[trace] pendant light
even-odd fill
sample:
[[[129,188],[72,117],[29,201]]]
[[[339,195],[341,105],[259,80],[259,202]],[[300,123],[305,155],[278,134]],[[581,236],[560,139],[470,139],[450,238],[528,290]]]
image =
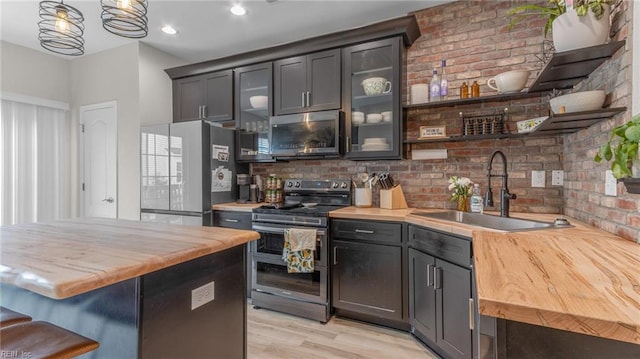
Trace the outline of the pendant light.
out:
[[[46,0],[39,3],[39,15],[41,19],[38,23],[39,29],[39,40],[42,47],[50,51],[60,54],[74,56],[79,56],[84,54],[84,42],[83,35],[84,31],[83,16],[81,12],[74,7],[64,4],[63,0],[59,2]]]
[[[148,30],[148,20],[146,15],[148,6],[147,0],[101,0],[102,14],[102,23],[104,29],[112,33],[123,37],[132,38],[143,38],[147,36]]]

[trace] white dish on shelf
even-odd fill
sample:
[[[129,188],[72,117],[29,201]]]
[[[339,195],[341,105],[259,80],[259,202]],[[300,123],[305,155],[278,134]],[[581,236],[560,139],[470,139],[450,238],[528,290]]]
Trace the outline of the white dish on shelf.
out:
[[[539,126],[547,119],[548,119],[548,115],[543,117],[539,117],[525,120],[518,121],[517,123],[517,127],[518,133],[526,133],[531,132],[537,128]]]
[[[392,119],[392,111],[383,111],[385,112],[381,112],[382,120],[385,122],[390,122]]]
[[[258,95],[256,96],[251,96],[249,99],[251,106],[255,109],[263,109],[267,107],[268,101],[268,96]]]
[[[362,144],[361,147],[362,151],[380,151],[389,150],[390,146],[389,144],[385,143],[384,144],[378,143],[372,143],[370,144]]]
[[[387,144],[387,142],[386,138],[366,138],[365,137],[364,142],[365,145],[370,144]]]
[[[366,123],[377,123],[381,122],[383,117],[381,114],[377,113],[370,113],[372,114],[367,114],[366,119]]]

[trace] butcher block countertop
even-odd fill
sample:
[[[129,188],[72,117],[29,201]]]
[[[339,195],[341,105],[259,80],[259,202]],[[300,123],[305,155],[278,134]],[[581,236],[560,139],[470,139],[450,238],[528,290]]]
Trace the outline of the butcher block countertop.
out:
[[[206,255],[218,252],[260,238],[257,232],[214,227],[183,226],[115,219],[93,218],[78,218],[61,221],[4,226],[0,227],[0,280],[54,299],[63,299],[148,273]]]
[[[266,203],[244,203],[242,204],[234,202],[228,202],[230,203],[225,203],[212,205],[212,210],[222,210],[238,212],[252,212],[253,209],[261,206]]]
[[[477,283],[479,312],[484,315],[549,327],[622,341],[640,344],[640,245],[573,219],[568,218],[574,227],[568,228],[506,233],[481,229],[477,227],[412,215],[411,212],[435,212],[443,210],[427,210],[419,209],[391,210],[348,207],[329,213],[332,218],[403,221],[473,238],[474,267]],[[512,217],[550,222],[560,215],[512,213]]]

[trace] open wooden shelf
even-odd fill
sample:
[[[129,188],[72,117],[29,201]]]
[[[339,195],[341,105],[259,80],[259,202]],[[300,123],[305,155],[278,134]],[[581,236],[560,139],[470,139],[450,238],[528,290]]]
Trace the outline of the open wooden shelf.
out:
[[[527,91],[533,93],[571,88],[579,82],[587,77],[599,66],[624,46],[625,40],[605,44],[563,52],[553,54],[552,58],[545,66],[534,82]]]
[[[572,133],[592,125],[602,120],[610,118],[617,114],[627,111],[626,107],[608,108],[590,111],[586,111],[561,114],[552,114],[549,118],[533,131],[522,133],[510,133],[462,136],[455,136],[433,139],[407,139],[402,142],[408,144],[428,143],[437,142],[451,142],[510,138],[536,136],[548,136]]]
[[[437,101],[417,104],[411,104],[403,105],[403,110],[415,110],[442,107],[454,107],[460,105],[472,104],[488,102],[495,102],[513,100],[540,96],[540,93],[517,92],[518,93],[501,94],[460,99],[441,100]]]

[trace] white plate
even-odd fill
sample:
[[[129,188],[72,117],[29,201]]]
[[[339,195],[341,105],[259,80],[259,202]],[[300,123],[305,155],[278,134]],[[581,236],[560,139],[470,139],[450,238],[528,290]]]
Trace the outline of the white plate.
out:
[[[317,206],[317,203],[301,203],[303,207],[309,208]]]
[[[365,138],[364,141],[364,145],[375,144],[383,144],[383,145],[387,144],[387,142],[386,138]]]
[[[390,148],[389,144],[382,144],[374,143],[372,144],[365,144],[361,145],[362,151],[380,151],[387,150]]]

